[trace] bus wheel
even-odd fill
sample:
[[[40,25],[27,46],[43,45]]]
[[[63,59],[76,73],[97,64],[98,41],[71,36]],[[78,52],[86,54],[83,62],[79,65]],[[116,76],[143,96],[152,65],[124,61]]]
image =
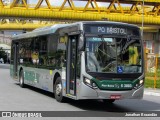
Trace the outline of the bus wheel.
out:
[[[55,97],[58,102],[64,102],[64,98],[62,94],[62,84],[61,79],[59,76],[56,80],[55,84],[54,85],[54,93]]]
[[[116,100],[114,99],[103,99],[103,102],[107,104],[111,104]]]
[[[19,83],[22,88],[24,88],[25,87],[24,82],[24,74],[22,69],[20,72]]]

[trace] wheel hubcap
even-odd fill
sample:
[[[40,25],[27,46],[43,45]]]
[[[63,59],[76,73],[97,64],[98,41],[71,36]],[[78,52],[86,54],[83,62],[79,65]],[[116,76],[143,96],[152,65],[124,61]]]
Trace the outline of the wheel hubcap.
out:
[[[59,96],[62,90],[62,87],[60,83],[56,85],[56,94]]]

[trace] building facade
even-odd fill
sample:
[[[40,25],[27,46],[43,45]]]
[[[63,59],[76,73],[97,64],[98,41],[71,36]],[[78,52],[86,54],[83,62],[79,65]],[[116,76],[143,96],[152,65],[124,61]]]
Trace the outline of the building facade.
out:
[[[1,34],[0,35],[0,44],[4,44],[11,45],[11,35]]]

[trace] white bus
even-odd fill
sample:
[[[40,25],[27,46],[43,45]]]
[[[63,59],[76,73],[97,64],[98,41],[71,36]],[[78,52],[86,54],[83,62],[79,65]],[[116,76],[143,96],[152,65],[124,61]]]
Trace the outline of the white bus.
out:
[[[24,87],[25,84],[36,87],[42,89],[46,91],[53,92],[57,101],[62,102],[65,98],[69,98],[77,100],[84,99],[100,99],[106,102],[112,103],[116,100],[123,99],[140,99],[143,97],[144,83],[144,70],[143,47],[143,43],[141,39],[141,35],[140,30],[137,26],[124,23],[115,22],[89,21],[87,22],[80,22],[69,24],[59,24],[47,27],[37,29],[30,32],[19,35],[13,36],[12,43],[11,58],[10,75],[19,82],[20,86]]]

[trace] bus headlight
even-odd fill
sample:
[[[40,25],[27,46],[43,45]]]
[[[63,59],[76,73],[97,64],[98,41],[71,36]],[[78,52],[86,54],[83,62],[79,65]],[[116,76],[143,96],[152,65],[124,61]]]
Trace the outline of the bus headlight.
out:
[[[143,85],[144,80],[143,79],[139,81],[140,86],[142,83]]]
[[[135,86],[134,88],[137,89],[141,87],[143,85],[144,81],[142,78],[140,81],[139,79],[139,81]]]
[[[84,83],[88,86],[92,88],[97,89],[98,88],[96,84],[96,83],[91,80],[87,78],[84,78]]]
[[[85,83],[91,85],[91,80],[87,78],[85,78],[84,81]]]

